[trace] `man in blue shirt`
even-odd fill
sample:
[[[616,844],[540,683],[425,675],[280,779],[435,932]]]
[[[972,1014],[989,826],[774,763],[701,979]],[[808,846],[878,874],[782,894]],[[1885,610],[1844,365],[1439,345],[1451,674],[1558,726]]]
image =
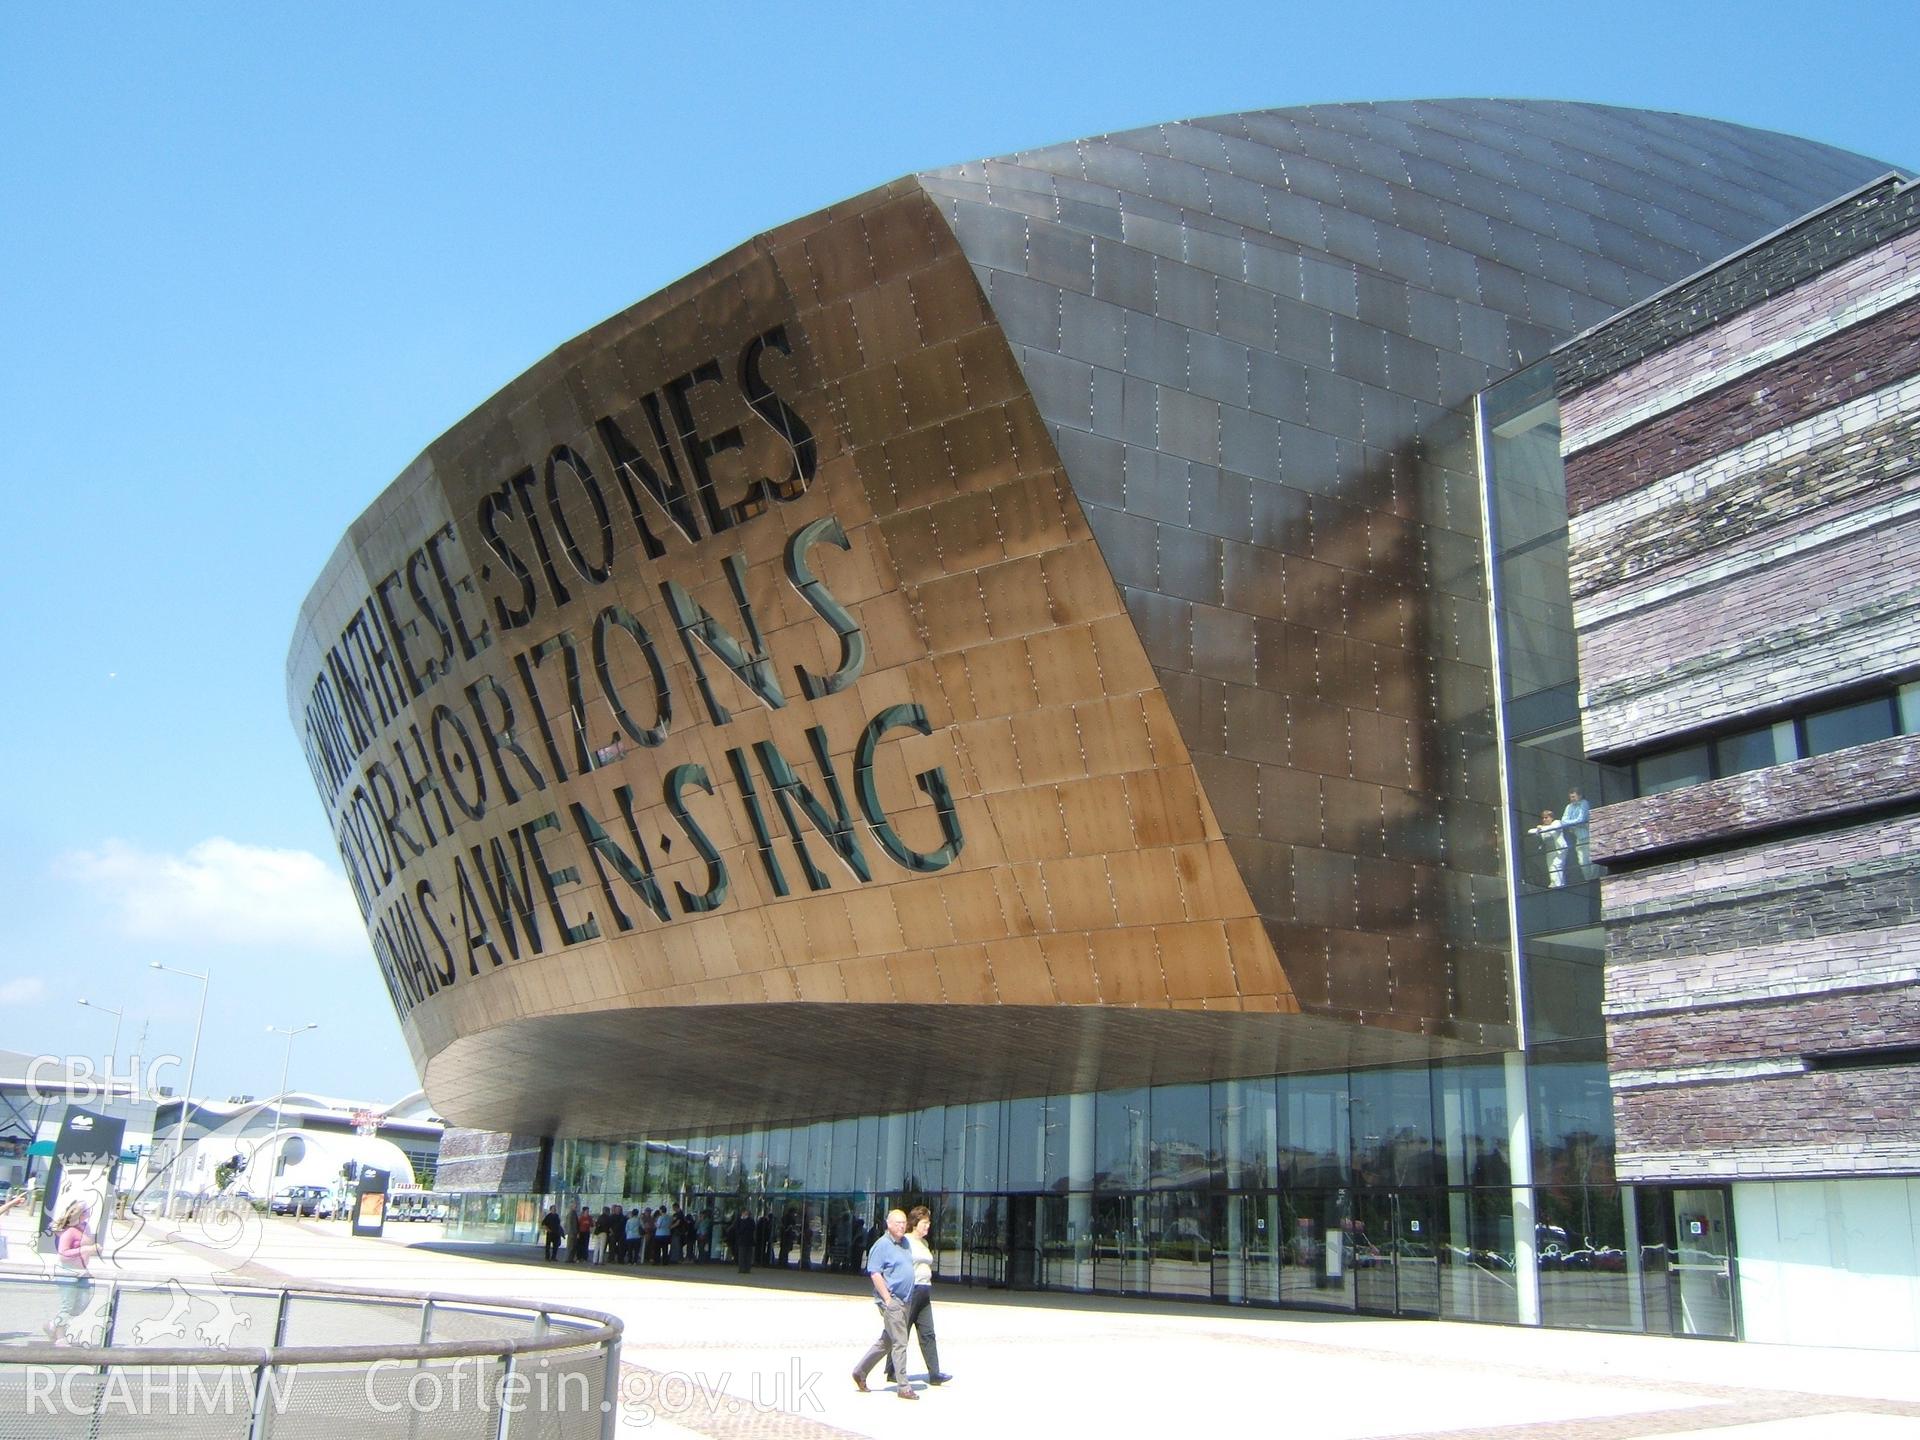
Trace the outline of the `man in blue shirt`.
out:
[[[882,1333],[852,1372],[856,1388],[863,1393],[868,1392],[867,1375],[890,1351],[893,1373],[898,1379],[898,1397],[916,1401],[920,1397],[907,1380],[907,1320],[914,1282],[913,1253],[904,1241],[907,1223],[905,1212],[897,1209],[889,1211],[886,1218],[887,1233],[874,1243],[864,1264],[874,1288],[883,1323]]]
[[[1589,823],[1591,807],[1579,789],[1569,791],[1568,803],[1561,817],[1560,825],[1572,849],[1572,860],[1582,880],[1594,879],[1590,858],[1590,832]]]

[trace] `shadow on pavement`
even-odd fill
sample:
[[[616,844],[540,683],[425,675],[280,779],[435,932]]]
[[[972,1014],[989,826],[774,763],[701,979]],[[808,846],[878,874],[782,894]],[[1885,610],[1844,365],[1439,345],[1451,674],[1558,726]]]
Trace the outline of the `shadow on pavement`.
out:
[[[691,1285],[741,1286],[814,1294],[859,1297],[868,1290],[863,1276],[819,1270],[757,1266],[743,1275],[729,1262],[591,1266],[563,1260],[547,1262],[540,1244],[502,1244],[449,1241],[403,1242],[411,1249],[453,1257],[535,1269]],[[1307,1308],[1223,1304],[1202,1297],[1097,1295],[1070,1291],[1018,1291],[940,1280],[937,1295],[946,1302],[1103,1314],[1170,1315],[1204,1312],[1226,1318],[1293,1324],[1383,1323],[1395,1318]],[[1402,1319],[1394,1323],[1420,1323]]]

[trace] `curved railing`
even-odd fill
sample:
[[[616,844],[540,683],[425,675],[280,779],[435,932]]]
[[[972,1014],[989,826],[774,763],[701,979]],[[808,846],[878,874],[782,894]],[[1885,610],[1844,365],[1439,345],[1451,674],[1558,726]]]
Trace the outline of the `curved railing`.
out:
[[[478,1436],[493,1440],[582,1440],[613,1435],[617,1408],[621,1322],[613,1316],[580,1308],[431,1293],[146,1279],[98,1280],[84,1296],[40,1272],[0,1271],[0,1439],[172,1435],[258,1440],[272,1434],[429,1437]],[[64,1328],[75,1343],[53,1343],[48,1329],[65,1304],[75,1312]]]

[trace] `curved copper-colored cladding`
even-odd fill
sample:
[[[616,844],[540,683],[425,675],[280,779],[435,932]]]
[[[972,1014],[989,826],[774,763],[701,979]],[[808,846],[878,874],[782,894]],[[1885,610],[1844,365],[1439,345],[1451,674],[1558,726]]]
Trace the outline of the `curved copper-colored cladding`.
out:
[[[556,351],[435,444],[354,528],[309,600],[288,666],[291,703],[407,1038],[437,1109],[464,1126],[553,1133],[789,1119],[905,1105],[1380,1062],[1512,1043],[1475,503],[1444,409],[1516,360],[1529,335],[1492,307],[1507,354],[1463,365],[1459,317],[1450,351],[1382,331],[1375,359],[1348,354],[1384,305],[1409,330],[1414,283],[1375,230],[1368,264],[1320,260],[1281,230],[1115,202],[1106,225],[1046,155],[901,181],[764,236]],[[1199,304],[1174,241],[1240,247],[1242,278],[1214,277],[1183,335],[1243,335],[1225,352],[1162,331],[1148,308]],[[1317,341],[1253,274],[1283,261],[1325,324]],[[1271,474],[1235,474],[1227,462],[1255,418],[1272,445]],[[1299,360],[1299,395],[1266,369],[1324,341],[1326,371]],[[1424,379],[1390,373],[1404,354],[1433,369]]]

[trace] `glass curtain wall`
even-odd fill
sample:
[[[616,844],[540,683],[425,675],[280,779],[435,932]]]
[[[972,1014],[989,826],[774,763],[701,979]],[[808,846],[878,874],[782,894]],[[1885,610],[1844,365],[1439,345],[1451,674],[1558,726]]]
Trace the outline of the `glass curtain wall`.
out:
[[[553,1171],[564,1187],[533,1207],[683,1213],[710,1241],[672,1252],[666,1264],[727,1259],[730,1223],[741,1208],[760,1221],[756,1263],[854,1273],[887,1208],[927,1203],[936,1216],[931,1238],[943,1282],[1512,1321],[1515,1253],[1504,1097],[1498,1061],[1231,1081],[1010,1100],[732,1133],[623,1141],[559,1139]],[[496,1196],[467,1196],[457,1233],[465,1239],[525,1240],[526,1215],[506,1224]]]
[[[1613,1181],[1614,1141],[1602,1011],[1605,938],[1601,923],[1598,868],[1589,854],[1586,810],[1631,795],[1630,775],[1585,759],[1578,709],[1578,667],[1568,568],[1568,521],[1558,408],[1551,365],[1541,364],[1494,387],[1481,396],[1480,425],[1508,799],[1506,826],[1525,1021],[1534,1234],[1532,1248],[1542,1322],[1558,1326],[1641,1329],[1645,1324],[1636,1275],[1641,1264],[1633,1195]]]

